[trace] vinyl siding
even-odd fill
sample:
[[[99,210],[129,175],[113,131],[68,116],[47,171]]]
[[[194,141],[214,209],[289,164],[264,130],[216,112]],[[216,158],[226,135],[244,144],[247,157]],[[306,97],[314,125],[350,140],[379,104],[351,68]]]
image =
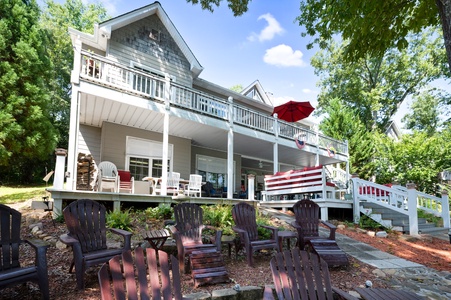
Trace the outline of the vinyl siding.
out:
[[[80,128],[78,136],[78,153],[91,154],[95,161],[99,163],[101,159],[100,151],[101,143],[100,144],[101,136],[101,130],[100,128],[84,125],[80,125]]]
[[[126,140],[127,136],[131,136],[158,142],[162,142],[163,138],[163,134],[156,132],[152,132],[107,122],[104,122],[102,128],[102,160],[109,160],[116,164],[118,169],[126,169]],[[188,179],[189,177],[191,164],[190,160],[191,154],[191,140],[172,136],[169,136],[169,144],[173,144],[173,171],[181,173],[181,178]]]

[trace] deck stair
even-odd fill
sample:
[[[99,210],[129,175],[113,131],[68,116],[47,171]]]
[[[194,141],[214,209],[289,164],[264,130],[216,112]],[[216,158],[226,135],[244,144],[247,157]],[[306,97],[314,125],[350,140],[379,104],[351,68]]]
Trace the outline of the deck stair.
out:
[[[409,220],[408,216],[377,204],[370,202],[360,202],[360,211],[364,214],[368,216],[375,221],[379,223],[386,228],[397,231],[405,233],[409,232]],[[445,230],[442,227],[438,227],[433,223],[428,223],[426,219],[422,218],[418,218],[419,233],[427,234],[428,233]]]

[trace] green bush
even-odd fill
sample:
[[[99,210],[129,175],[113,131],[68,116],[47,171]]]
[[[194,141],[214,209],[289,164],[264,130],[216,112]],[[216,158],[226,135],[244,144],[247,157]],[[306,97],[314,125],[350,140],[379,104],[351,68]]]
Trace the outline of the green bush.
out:
[[[218,204],[216,205],[206,205],[202,206],[203,212],[203,224],[210,225],[216,227],[222,231],[223,235],[236,235],[232,228],[233,224],[234,224],[231,211],[233,206],[229,205]]]
[[[132,218],[130,213],[130,209],[124,211],[117,210],[110,212],[107,213],[106,218],[106,222],[107,226],[111,228],[115,228],[124,230],[131,231],[132,227]]]
[[[171,204],[160,203],[157,207],[151,208],[147,208],[145,212],[147,217],[153,219],[171,219],[173,214],[173,208],[169,205]]]
[[[364,214],[362,214],[359,221],[359,227],[363,229],[371,229],[375,230],[383,228],[383,226],[368,216]]]

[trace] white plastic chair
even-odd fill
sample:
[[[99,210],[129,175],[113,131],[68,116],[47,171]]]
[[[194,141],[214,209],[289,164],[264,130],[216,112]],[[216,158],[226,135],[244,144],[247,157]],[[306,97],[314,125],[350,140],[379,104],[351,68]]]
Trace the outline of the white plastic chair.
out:
[[[177,196],[179,193],[179,187],[180,177],[180,173],[176,172],[168,172],[167,183],[167,195],[171,194],[175,196]],[[156,186],[155,189],[156,193],[161,194],[161,182],[160,184],[157,188]]]
[[[98,191],[103,192],[101,191],[108,190],[114,192],[118,192],[119,190],[119,177],[117,167],[112,162],[106,161],[102,161],[98,166]]]
[[[202,175],[192,174],[191,174],[189,179],[189,183],[185,186],[185,195],[190,196],[190,195],[194,195],[194,197],[201,197]]]
[[[177,196],[179,193],[179,187],[180,177],[180,173],[176,172],[170,172],[168,173],[167,186],[167,194],[171,194],[171,193],[175,196]]]

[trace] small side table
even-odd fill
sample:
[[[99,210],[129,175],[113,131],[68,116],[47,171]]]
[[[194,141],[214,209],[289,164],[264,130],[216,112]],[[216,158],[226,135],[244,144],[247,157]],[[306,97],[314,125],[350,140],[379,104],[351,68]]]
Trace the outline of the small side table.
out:
[[[148,241],[151,246],[156,250],[157,250],[161,249],[166,241],[171,235],[169,231],[165,229],[160,229],[162,230],[157,230],[147,231],[145,234],[144,239]]]
[[[290,248],[290,239],[299,237],[297,236],[299,235],[295,232],[291,231],[278,231],[278,235],[279,249],[281,253],[283,250],[283,240],[286,239],[287,241],[287,245],[289,250]]]

